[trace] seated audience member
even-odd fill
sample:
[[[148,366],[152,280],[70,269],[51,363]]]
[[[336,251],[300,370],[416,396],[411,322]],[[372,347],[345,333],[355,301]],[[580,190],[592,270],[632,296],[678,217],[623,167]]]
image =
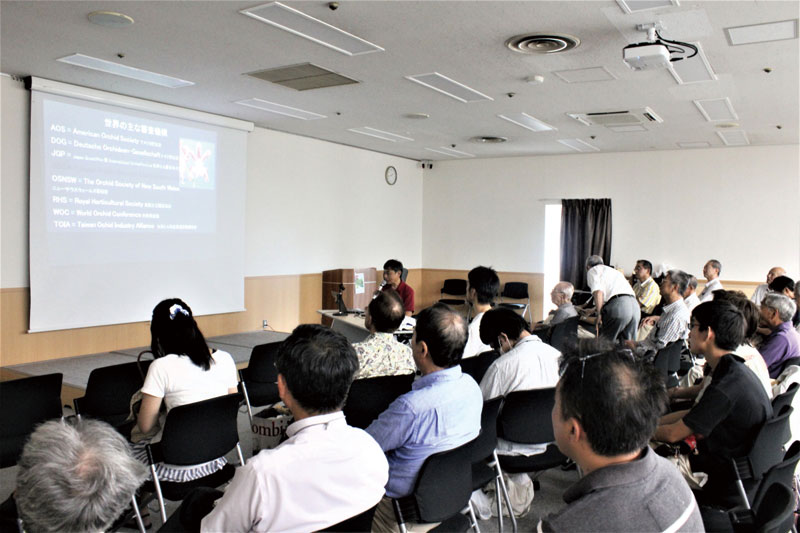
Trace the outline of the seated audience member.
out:
[[[544,321],[537,323],[536,329],[554,326],[572,317],[578,316],[578,313],[571,300],[574,293],[574,287],[571,282],[561,281],[555,285],[550,294],[551,301],[557,308],[550,312],[548,316]]]
[[[693,494],[675,466],[651,451],[648,442],[666,405],[666,394],[663,382],[651,366],[635,360],[627,350],[621,350],[596,342],[589,342],[580,353],[567,355],[562,361],[563,373],[557,387],[552,422],[558,449],[577,463],[584,476],[563,493],[566,507],[544,518],[540,525],[542,531],[703,531],[703,523]]]
[[[713,292],[719,290],[724,289],[719,279],[719,277],[721,270],[721,264],[718,260],[711,259],[703,266],[703,274],[707,282],[700,294],[699,299],[701,303],[709,301],[713,298]]]
[[[155,358],[148,370],[142,389],[142,399],[137,421],[132,436],[136,443],[133,448],[134,457],[147,464],[146,443],[160,440],[161,423],[160,410],[163,402],[167,412],[175,407],[237,392],[238,379],[236,366],[230,354],[221,350],[210,350],[187,304],[179,299],[173,298],[162,301],[154,308],[150,325],[151,335],[151,350]],[[155,467],[160,481],[185,482],[200,478],[222,469],[227,462],[224,456],[206,463],[189,467],[157,463]]]
[[[643,315],[647,315],[652,314],[655,308],[661,300],[658,286],[652,277],[652,264],[649,260],[640,259],[636,263],[633,273],[634,282],[633,286],[633,290]]]
[[[751,301],[757,305],[760,305],[761,301],[768,291],[770,283],[776,278],[785,275],[785,270],[781,267],[776,266],[769,270],[766,276],[766,283],[759,284],[754,291],[751,297]]]
[[[793,300],[796,300],[796,292],[799,291],[794,280],[786,276],[777,276],[769,286],[770,291],[778,294],[782,294]],[[797,308],[791,322],[796,328],[800,323],[800,308]]]
[[[286,429],[287,440],[274,449],[263,450],[236,471],[235,476],[214,508],[201,522],[202,531],[319,531],[365,511],[379,502],[389,475],[387,461],[376,442],[362,430],[348,426],[341,409],[359,364],[354,349],[342,335],[320,325],[299,325],[280,346],[276,362],[279,395],[294,416],[294,422]]]
[[[705,472],[710,477],[699,496],[704,503],[714,503],[726,506],[732,505],[738,498],[730,466],[732,458],[742,456],[748,452],[759,429],[772,414],[770,401],[763,387],[754,373],[745,367],[742,359],[731,353],[744,341],[744,316],[732,303],[725,301],[713,301],[699,304],[693,312],[689,337],[690,348],[695,353],[701,353],[712,370],[710,383],[697,403],[689,410],[677,411],[662,417],[654,438],[659,441],[676,443],[694,434],[697,439],[697,453],[689,456],[693,472]]]
[[[130,508],[132,496],[147,477],[147,468],[132,456],[128,442],[113,428],[104,422],[88,419],[67,423],[52,420],[39,426],[31,435],[24,448],[18,464],[15,495],[9,499],[11,515],[16,511],[24,529],[29,532],[106,531],[125,510]],[[12,507],[16,499],[16,510]]]
[[[640,308],[632,289],[623,274],[613,268],[603,265],[603,259],[598,255],[593,255],[586,259],[587,281],[592,293],[598,318],[597,327],[598,335],[609,340],[634,340],[640,317]]]
[[[370,335],[363,341],[353,344],[359,363],[359,368],[356,374],[355,379],[408,374],[414,373],[415,369],[410,347],[397,341],[393,333],[400,325],[405,317],[405,313],[402,300],[395,291],[383,291],[377,293],[370,303],[365,311],[365,327],[370,331]]]
[[[489,267],[479,266],[470,271],[468,275],[468,283],[467,298],[472,307],[473,317],[468,329],[468,339],[462,359],[471,357],[492,349],[482,342],[480,336],[480,326],[482,318],[485,312],[491,309],[500,290],[500,280],[495,270]]]
[[[378,506],[373,524],[373,531],[397,531],[397,526],[390,498],[404,497],[412,492],[419,471],[426,458],[435,453],[452,449],[472,440],[479,434],[483,399],[478,385],[469,375],[463,374],[458,363],[461,358],[467,338],[467,326],[463,317],[444,304],[439,303],[422,311],[418,316],[412,339],[413,357],[422,377],[415,381],[410,392],[400,396],[366,430],[378,443],[387,455],[389,463],[389,480],[386,486],[386,496]]]
[[[403,302],[406,316],[412,316],[415,306],[414,297],[414,290],[406,282],[402,280],[403,265],[399,260],[391,259],[384,264],[383,278],[386,283],[383,290],[394,289],[400,296]]]
[[[654,327],[643,341],[625,341],[626,345],[641,355],[648,354],[653,355],[673,341],[686,339],[688,332],[688,326],[690,315],[682,295],[688,285],[689,275],[679,270],[671,270],[666,275],[660,286],[661,297],[666,304]]]
[[[770,377],[774,379],[780,375],[786,360],[800,357],[800,337],[792,325],[791,321],[796,311],[796,303],[783,294],[768,293],[762,301],[760,310],[762,321],[771,331],[760,347],[760,352],[768,367]]]
[[[688,309],[691,312],[700,302],[696,292],[698,281],[695,276],[691,275],[686,291],[684,291],[683,296]]]

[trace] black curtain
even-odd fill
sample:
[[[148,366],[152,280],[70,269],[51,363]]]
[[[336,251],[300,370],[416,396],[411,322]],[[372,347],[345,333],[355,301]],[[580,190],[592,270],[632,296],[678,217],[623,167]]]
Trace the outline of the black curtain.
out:
[[[607,266],[610,262],[612,226],[611,199],[564,199],[562,203],[561,228],[561,256],[560,279],[564,281],[569,281],[578,289],[586,289],[585,266],[585,259],[591,255],[600,255]]]

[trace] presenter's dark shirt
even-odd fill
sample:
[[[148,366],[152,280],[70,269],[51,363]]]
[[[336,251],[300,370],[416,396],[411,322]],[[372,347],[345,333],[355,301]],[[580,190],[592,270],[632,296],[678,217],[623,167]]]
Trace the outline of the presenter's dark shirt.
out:
[[[414,290],[408,284],[403,281],[402,280],[396,289],[395,289],[403,301],[405,311],[413,313],[414,309]],[[387,290],[392,287],[386,284],[382,290]]]

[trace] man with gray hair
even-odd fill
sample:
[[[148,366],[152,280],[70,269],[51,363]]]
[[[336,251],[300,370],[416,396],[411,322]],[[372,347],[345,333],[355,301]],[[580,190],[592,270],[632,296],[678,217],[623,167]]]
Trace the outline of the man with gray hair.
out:
[[[713,300],[713,292],[719,290],[724,289],[719,279],[719,276],[721,272],[721,264],[718,260],[710,259],[705,264],[703,268],[703,274],[707,281],[705,286],[699,295],[699,299],[701,303]]]
[[[78,531],[106,531],[131,503],[132,496],[147,476],[147,468],[132,456],[128,443],[113,427],[101,421],[83,419],[71,424],[60,421],[50,421],[41,425],[33,432],[24,448],[18,464],[15,498],[19,517],[25,530],[40,532]]]
[[[604,265],[603,260],[599,255],[593,255],[586,259],[587,281],[594,299],[595,309],[598,317],[597,330],[599,336],[612,341],[620,339],[627,340],[635,339],[640,316],[640,308],[633,291],[630,285],[622,273],[613,268]]]
[[[800,336],[793,327],[791,322],[796,310],[796,304],[787,296],[780,294],[769,293],[762,300],[760,310],[762,322],[767,325],[771,332],[766,338],[759,349],[767,365],[770,378],[774,379],[779,376],[786,361],[793,358],[800,357]]]
[[[563,322],[569,318],[577,316],[578,312],[571,301],[574,291],[574,287],[570,282],[562,281],[556,284],[551,291],[550,295],[552,303],[556,306],[556,310],[551,310],[547,317],[542,321],[536,323],[533,327],[536,334],[540,333],[547,334],[547,329],[560,323]]]
[[[688,335],[688,326],[690,318],[690,313],[682,296],[688,285],[690,276],[685,272],[678,270],[670,270],[662,281],[660,287],[661,299],[665,303],[662,313],[655,322],[655,326],[644,340],[638,342],[632,341],[626,341],[626,345],[640,354],[654,353],[663,348],[670,343],[679,340],[686,339]]]
[[[690,275],[686,290],[684,291],[683,296],[685,302],[690,313],[700,302],[699,298],[696,292],[698,282],[696,276]]]

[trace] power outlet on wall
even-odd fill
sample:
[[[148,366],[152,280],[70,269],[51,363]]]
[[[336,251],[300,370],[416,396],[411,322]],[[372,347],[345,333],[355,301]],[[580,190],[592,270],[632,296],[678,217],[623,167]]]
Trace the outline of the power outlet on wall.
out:
[[[262,323],[262,328],[264,329],[268,328],[268,320],[266,319],[264,319]]]

